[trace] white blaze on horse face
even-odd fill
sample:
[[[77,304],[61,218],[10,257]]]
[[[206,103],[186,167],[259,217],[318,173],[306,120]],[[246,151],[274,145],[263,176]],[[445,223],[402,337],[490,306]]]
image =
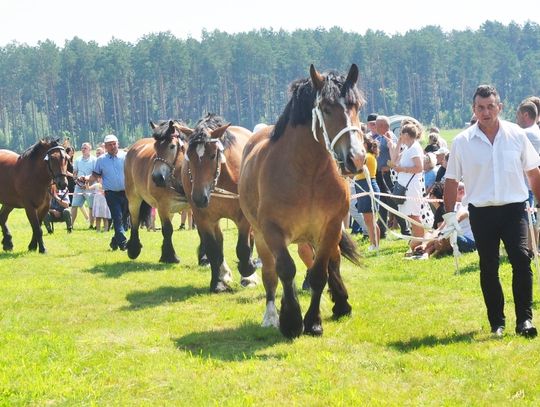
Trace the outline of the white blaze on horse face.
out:
[[[348,132],[350,140],[350,146],[353,156],[360,155],[364,155],[365,153],[363,145],[360,139],[357,135],[357,131],[352,130]],[[347,129],[353,127],[352,121],[347,109],[344,98],[340,98],[339,103],[343,108],[344,113],[347,125]]]
[[[199,158],[199,160],[202,160],[203,155],[204,157],[205,149],[205,144],[203,143],[198,143],[196,147],[196,151],[197,155]]]

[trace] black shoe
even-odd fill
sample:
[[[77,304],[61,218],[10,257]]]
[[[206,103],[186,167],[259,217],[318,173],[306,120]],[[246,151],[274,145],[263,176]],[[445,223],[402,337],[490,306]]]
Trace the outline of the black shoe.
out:
[[[179,230],[185,230],[185,225],[183,224],[181,224],[178,229]]]
[[[111,241],[110,244],[110,248],[114,251],[116,251],[118,249],[118,245],[115,241]]]
[[[502,338],[504,335],[504,331],[505,327],[503,326],[498,326],[493,328],[492,327],[491,333],[493,338]]]
[[[119,243],[118,248],[122,251],[126,251],[127,249],[127,242],[124,242],[120,244]]]
[[[533,338],[537,336],[537,330],[532,323],[531,320],[525,320],[525,321],[521,323],[516,326],[516,334],[529,338]]]

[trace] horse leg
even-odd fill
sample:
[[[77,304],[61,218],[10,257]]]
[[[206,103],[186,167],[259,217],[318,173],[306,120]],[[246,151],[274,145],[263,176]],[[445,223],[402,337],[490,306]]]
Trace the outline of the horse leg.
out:
[[[25,207],[25,211],[32,228],[32,238],[28,246],[28,251],[34,251],[38,249],[38,243],[39,245],[39,253],[45,253],[45,249],[43,245],[42,232],[37,210],[33,207]]]
[[[0,225],[2,229],[3,238],[2,241],[3,250],[8,251],[13,250],[12,236],[7,225],[7,219],[9,215],[14,208],[6,205],[2,205],[0,212]]]
[[[128,257],[131,259],[136,259],[140,254],[142,247],[139,236],[140,218],[140,213],[142,205],[145,204],[147,205],[143,200],[130,197],[132,199],[128,199],[129,205],[129,210],[131,221],[130,233],[130,237],[126,245],[127,249]]]
[[[308,279],[311,289],[311,300],[309,308],[304,317],[304,333],[312,335],[319,336],[323,334],[322,322],[320,312],[320,304],[322,293],[327,282],[328,274],[328,255],[321,250],[317,250],[316,257],[312,266],[308,271]]]
[[[243,218],[237,223],[238,231],[238,238],[236,248],[237,257],[239,261],[238,268],[242,278],[240,283],[244,286],[252,286],[257,284],[257,277],[255,273],[256,269],[256,265],[252,259],[252,248],[250,234],[252,228],[245,218]]]
[[[264,230],[265,240],[268,246],[276,260],[276,270],[283,287],[283,293],[279,320],[280,330],[285,337],[292,338],[300,336],[303,330],[303,324],[301,311],[297,296],[296,287],[294,283],[294,279],[296,272],[295,264],[288,250],[284,234],[280,227],[273,223],[267,222],[264,226]]]
[[[266,307],[262,323],[262,327],[272,327],[279,328],[279,317],[275,302],[275,295],[278,283],[278,278],[275,267],[275,259],[265,243],[262,235],[258,234],[255,240],[255,245],[260,258],[262,262],[262,274],[263,284],[265,288],[266,296]]]
[[[352,308],[348,301],[348,293],[341,276],[340,269],[341,257],[338,250],[336,255],[331,257],[328,267],[329,274],[328,281],[329,289],[332,301],[335,303],[332,309],[334,318],[338,319],[344,316],[351,314]]]
[[[211,267],[211,272],[210,291],[214,293],[219,293],[229,291],[230,287],[223,281],[220,275],[220,270],[224,261],[223,250],[223,237],[218,222],[214,223],[194,211],[195,222],[205,247],[207,256]]]
[[[199,230],[197,229],[198,235],[199,233],[200,243],[197,249],[197,253],[198,263],[199,266],[208,266],[209,264],[208,258],[206,252],[206,250],[203,239],[201,235]]]
[[[38,223],[39,235],[38,240],[39,252],[44,254],[46,250],[44,246],[43,237],[43,233],[41,227],[43,220],[48,213],[49,209],[49,205],[47,204],[40,208],[39,208],[37,212],[38,216]]]
[[[167,211],[163,211],[158,210],[162,225],[162,237],[163,235],[162,252],[161,257],[159,261],[166,263],[178,263],[180,261],[175,252],[172,242],[173,226],[171,220]]]

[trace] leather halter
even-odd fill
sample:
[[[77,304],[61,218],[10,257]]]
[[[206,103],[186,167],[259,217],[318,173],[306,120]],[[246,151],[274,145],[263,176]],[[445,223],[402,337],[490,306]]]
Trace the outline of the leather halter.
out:
[[[183,147],[184,143],[180,137],[180,135],[176,129],[175,132],[170,137],[177,140],[177,147],[176,151],[175,156],[172,163],[171,163],[165,159],[160,157],[156,155],[156,156],[153,160],[153,166],[155,166],[156,162],[164,163],[170,170],[169,176],[168,177],[172,184],[176,179],[174,173],[178,159],[181,148]]]
[[[61,155],[63,160],[63,158],[65,158],[67,153],[65,152],[65,148],[62,146],[58,145],[52,147],[48,149],[45,155],[44,159],[47,163],[47,167],[52,179],[55,183],[57,183],[59,178],[63,177],[67,177],[68,175],[67,173],[61,172],[58,174],[54,174],[54,172],[51,167],[50,160],[50,158],[51,154],[57,150],[60,150]]]
[[[205,144],[210,143],[216,143],[219,153],[217,154],[215,175],[214,176],[212,183],[210,187],[210,193],[213,193],[216,189],[217,182],[219,177],[221,173],[221,163],[222,165],[224,147],[219,139],[212,139],[206,138],[202,140],[195,140],[189,145],[193,145],[201,143]],[[190,161],[188,157],[186,152],[186,160],[188,163],[188,173],[191,184],[193,185],[193,179],[190,165]],[[220,193],[226,193],[229,191],[221,190],[220,188]]]
[[[336,135],[331,142],[325,125],[323,116],[322,112],[320,108],[321,98],[318,92],[317,95],[314,108],[312,110],[312,132],[314,137],[317,142],[319,142],[317,135],[317,122],[319,123],[319,127],[322,128],[325,145],[326,149],[330,154],[333,158],[336,163],[342,163],[344,162],[339,160],[334,148],[336,144],[339,140],[345,133],[354,131],[357,132],[361,132],[361,128],[354,126],[348,126],[339,131]]]

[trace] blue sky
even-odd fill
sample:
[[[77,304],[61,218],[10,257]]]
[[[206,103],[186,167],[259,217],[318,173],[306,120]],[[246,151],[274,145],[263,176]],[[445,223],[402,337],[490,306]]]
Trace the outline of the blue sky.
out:
[[[540,7],[537,2],[524,0],[519,3],[503,2],[482,2],[458,0],[440,2],[420,0],[368,2],[359,0],[338,2],[294,0],[273,0],[268,2],[239,0],[153,0],[149,1],[83,0],[0,0],[0,47],[14,41],[34,46],[39,41],[50,39],[62,46],[66,40],[77,36],[86,41],[93,40],[104,46],[113,37],[135,43],[143,35],[155,32],[169,31],[179,38],[199,38],[203,29],[210,31],[217,29],[231,33],[263,28],[283,29],[288,30],[338,26],[346,30],[363,34],[368,29],[384,31],[388,34],[403,33],[411,29],[418,29],[428,25],[438,25],[445,31],[470,29],[477,29],[486,19],[507,24],[512,21],[522,24],[528,20],[540,24]]]

